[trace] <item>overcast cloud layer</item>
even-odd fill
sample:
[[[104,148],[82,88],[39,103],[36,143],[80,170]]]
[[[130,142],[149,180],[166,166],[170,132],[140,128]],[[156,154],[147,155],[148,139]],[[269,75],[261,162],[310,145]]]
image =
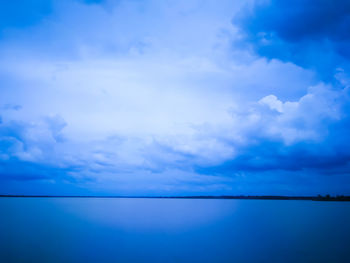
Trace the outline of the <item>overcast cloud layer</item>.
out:
[[[350,194],[350,4],[347,0],[267,1],[172,1],[122,1],[36,0],[27,5],[20,0],[1,3],[0,14],[0,194],[93,194],[138,195],[213,194],[217,195],[262,194],[304,195],[325,194]]]

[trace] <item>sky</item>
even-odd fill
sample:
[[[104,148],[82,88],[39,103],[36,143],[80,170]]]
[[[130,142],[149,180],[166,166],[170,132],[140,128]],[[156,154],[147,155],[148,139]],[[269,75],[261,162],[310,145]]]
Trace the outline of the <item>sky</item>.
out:
[[[346,0],[246,0],[242,1],[186,0],[0,0],[0,194],[89,195],[285,195],[350,194],[350,2]]]

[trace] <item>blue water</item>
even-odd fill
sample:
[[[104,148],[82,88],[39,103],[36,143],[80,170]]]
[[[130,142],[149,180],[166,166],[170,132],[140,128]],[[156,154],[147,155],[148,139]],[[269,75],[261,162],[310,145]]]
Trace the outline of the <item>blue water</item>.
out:
[[[346,202],[282,201],[268,200],[223,200],[179,199],[133,199],[89,198],[0,198],[0,263],[17,262],[23,263],[88,262],[100,263],[107,262],[211,262],[343,262],[350,262],[350,203]]]

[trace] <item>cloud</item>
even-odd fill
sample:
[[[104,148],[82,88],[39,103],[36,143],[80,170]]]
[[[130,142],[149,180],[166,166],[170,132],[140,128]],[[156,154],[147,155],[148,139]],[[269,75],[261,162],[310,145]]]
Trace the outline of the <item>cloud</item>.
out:
[[[327,1],[310,0],[304,1],[299,0],[290,2],[286,0],[280,1],[271,0],[258,2],[252,7],[244,9],[236,15],[233,21],[239,25],[246,40],[250,42],[258,53],[269,58],[277,58],[284,61],[291,61],[299,65],[317,70],[320,74],[318,75],[325,80],[331,80],[334,74],[336,67],[349,67],[348,61],[350,57],[349,46],[350,36],[348,28],[350,24],[350,2],[345,0]]]
[[[335,91],[323,87],[324,91],[320,92],[320,88],[310,89],[310,93],[306,95],[297,102],[286,102],[279,105],[281,112],[268,108],[271,112],[269,117],[265,115],[260,118],[256,118],[252,126],[247,129],[254,133],[242,132],[249,137],[244,141],[248,143],[238,145],[236,157],[214,166],[197,166],[197,172],[207,174],[227,174],[231,176],[242,175],[253,176],[250,174],[270,173],[272,177],[276,173],[276,180],[287,179],[283,174],[292,173],[308,175],[310,180],[314,177],[321,179],[323,175],[333,177],[335,182],[339,176],[346,176],[350,171],[350,141],[347,136],[350,126],[347,114],[349,107],[349,90]],[[278,98],[270,97],[274,103]]]
[[[15,158],[24,161],[41,162],[49,160],[52,155],[54,146],[61,132],[62,126],[57,125],[57,120],[48,117],[48,118],[39,122],[33,123],[22,122],[10,120],[4,120],[0,125],[0,139],[2,147],[1,146],[2,159],[8,159]]]
[[[43,181],[62,189],[73,185],[93,192],[117,194],[226,193],[291,193],[294,186],[302,187],[304,193],[326,191],[325,183],[332,185],[334,192],[345,190],[339,184],[347,181],[344,174],[348,173],[349,143],[346,135],[349,129],[349,80],[347,57],[336,48],[339,43],[347,40],[347,35],[324,29],[326,25],[334,29],[341,28],[340,22],[324,23],[317,28],[304,29],[297,23],[289,23],[285,18],[295,19],[296,14],[309,15],[311,20],[318,21],[318,15],[312,12],[324,12],[323,4],[311,9],[311,2],[304,8],[299,1],[293,2],[290,14],[286,2],[249,3],[250,10],[230,1],[165,1],[103,1],[54,1],[50,13],[38,13],[33,21],[6,27],[0,45],[1,120],[0,125],[0,180],[25,184],[37,191]],[[336,20],[333,9],[327,22]],[[346,21],[344,12],[337,13],[341,21]],[[321,41],[321,47],[314,48],[316,41]],[[320,64],[329,69],[325,74]]]
[[[263,105],[267,105],[271,110],[275,110],[281,113],[283,112],[283,103],[279,100],[278,99],[275,95],[268,95],[260,100],[259,103]]]

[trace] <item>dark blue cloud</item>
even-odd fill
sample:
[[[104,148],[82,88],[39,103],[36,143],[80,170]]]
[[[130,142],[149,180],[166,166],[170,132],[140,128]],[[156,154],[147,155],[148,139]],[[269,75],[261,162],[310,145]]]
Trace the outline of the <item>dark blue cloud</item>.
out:
[[[206,174],[229,174],[233,175],[238,172],[264,172],[268,171],[273,172],[277,170],[288,171],[294,172],[299,171],[312,170],[318,172],[318,174],[330,174],[335,173],[339,174],[346,173],[350,173],[350,151],[343,151],[339,148],[328,150],[327,147],[331,147],[331,145],[323,144],[320,145],[303,143],[287,147],[281,143],[265,141],[246,149],[236,158],[214,167],[198,167],[197,171]],[[348,141],[346,147],[350,146]]]
[[[251,10],[244,10],[238,16],[234,18],[233,22],[239,25],[243,32],[246,40],[253,44],[256,51],[261,55],[271,58],[276,58],[286,61],[290,61],[304,67],[312,68],[317,70],[322,78],[328,80],[334,75],[334,71],[336,67],[349,67],[347,62],[350,58],[350,1],[346,0],[336,0],[332,1],[324,0],[298,0],[294,1],[282,0],[271,0],[262,4],[258,4]]]
[[[56,167],[43,164],[39,164],[35,163],[18,160],[17,158],[11,158],[5,161],[0,161],[0,180],[2,181],[7,180],[12,181],[21,181],[44,180],[52,180],[57,179],[62,180],[63,178],[68,179],[70,178],[66,176],[67,170],[65,169],[59,169]]]

